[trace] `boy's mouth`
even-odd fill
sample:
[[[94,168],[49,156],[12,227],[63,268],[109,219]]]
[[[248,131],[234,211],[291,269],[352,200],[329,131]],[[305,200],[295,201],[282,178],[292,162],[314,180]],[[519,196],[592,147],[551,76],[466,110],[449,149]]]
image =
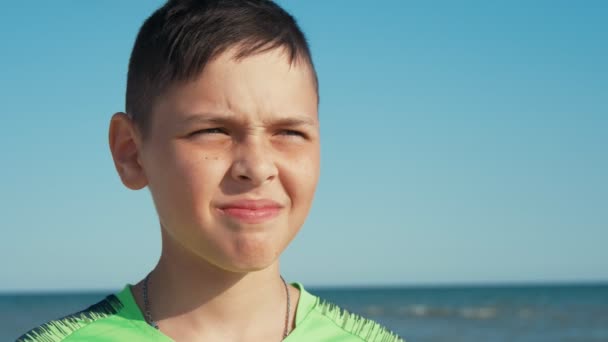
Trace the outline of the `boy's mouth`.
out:
[[[239,200],[226,203],[218,206],[219,211],[223,214],[231,218],[242,222],[251,224],[262,223],[276,217],[284,207],[277,202],[265,199],[260,199],[258,200]]]

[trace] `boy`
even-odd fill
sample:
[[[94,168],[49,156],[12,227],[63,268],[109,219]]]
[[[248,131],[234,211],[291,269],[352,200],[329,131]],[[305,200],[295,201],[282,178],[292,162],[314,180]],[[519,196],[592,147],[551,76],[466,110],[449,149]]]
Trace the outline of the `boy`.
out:
[[[167,3],[146,20],[137,37],[129,64],[125,113],[116,113],[111,120],[109,134],[110,147],[117,171],[124,185],[131,189],[150,188],[161,226],[162,250],[158,264],[145,278],[83,311],[46,324],[23,335],[20,341],[401,341],[397,336],[371,321],[346,313],[310,294],[299,284],[288,285],[279,274],[279,257],[301,227],[310,208],[319,175],[318,83],[310,52],[304,36],[291,16],[270,0],[175,0]]]

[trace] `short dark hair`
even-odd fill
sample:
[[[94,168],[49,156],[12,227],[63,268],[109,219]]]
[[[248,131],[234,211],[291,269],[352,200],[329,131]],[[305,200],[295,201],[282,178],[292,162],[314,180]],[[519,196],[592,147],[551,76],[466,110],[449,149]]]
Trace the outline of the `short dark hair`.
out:
[[[151,112],[157,98],[171,86],[178,82],[185,82],[198,77],[210,60],[230,48],[237,47],[235,58],[238,59],[280,47],[284,49],[291,64],[304,62],[310,67],[318,94],[318,82],[309,47],[304,35],[292,16],[272,1],[266,0],[169,0],[166,4],[154,12],[143,24],[137,36],[129,62],[126,97],[126,111],[133,119],[145,137],[149,128]]]

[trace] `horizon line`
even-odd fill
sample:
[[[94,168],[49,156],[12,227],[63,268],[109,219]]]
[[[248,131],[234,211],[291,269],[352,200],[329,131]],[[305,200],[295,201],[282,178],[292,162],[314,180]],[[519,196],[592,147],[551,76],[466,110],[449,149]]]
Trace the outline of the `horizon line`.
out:
[[[376,284],[372,283],[368,284],[326,284],[316,285],[312,283],[305,286],[306,289],[317,290],[361,290],[384,289],[436,289],[459,288],[492,288],[515,287],[556,287],[579,286],[608,286],[608,279],[598,279],[596,280],[537,280],[515,281],[461,281],[447,282],[394,283]],[[51,288],[49,289],[0,289],[0,296],[21,295],[60,295],[114,293],[121,289],[97,288],[77,288],[73,289]]]

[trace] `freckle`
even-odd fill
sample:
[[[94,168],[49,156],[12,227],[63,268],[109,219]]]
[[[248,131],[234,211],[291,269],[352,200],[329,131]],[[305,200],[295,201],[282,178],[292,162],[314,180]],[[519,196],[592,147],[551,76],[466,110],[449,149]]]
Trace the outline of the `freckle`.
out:
[[[218,160],[220,158],[216,157],[215,156],[214,160]]]
[[[203,158],[206,160],[208,160],[208,157],[206,156]]]

